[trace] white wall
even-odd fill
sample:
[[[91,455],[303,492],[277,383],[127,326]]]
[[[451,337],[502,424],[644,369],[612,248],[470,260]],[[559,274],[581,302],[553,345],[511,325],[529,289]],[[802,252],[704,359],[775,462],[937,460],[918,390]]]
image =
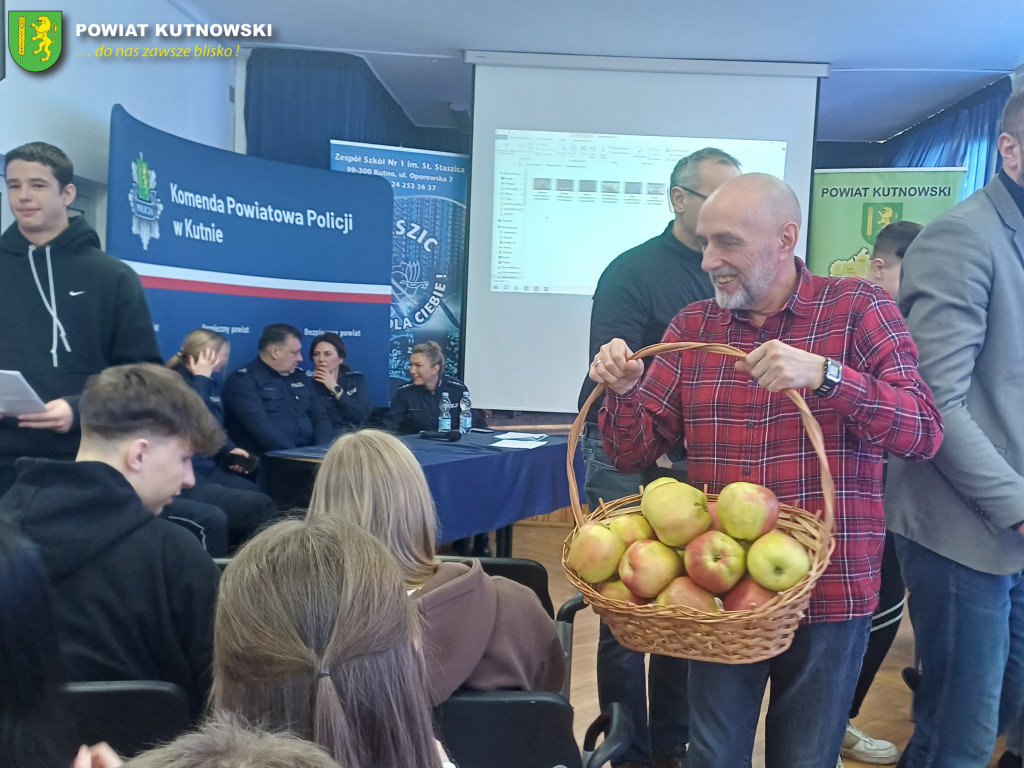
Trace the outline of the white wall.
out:
[[[107,182],[110,108],[120,102],[132,116],[169,133],[223,149],[234,148],[234,113],[228,91],[235,79],[234,59],[197,59],[99,58],[94,55],[101,44],[116,49],[119,45],[139,48],[176,45],[193,48],[199,40],[153,38],[152,24],[195,22],[166,0],[81,0],[64,12],[63,52],[56,66],[38,75],[24,71],[7,56],[6,77],[0,84],[0,154],[27,141],[42,140],[59,146],[72,158],[77,176],[97,182],[102,187],[94,191],[95,205],[104,217],[95,222],[102,238],[105,228],[105,186]],[[150,23],[149,38],[98,39],[75,36],[75,23]],[[4,198],[0,220],[5,226],[12,220]]]

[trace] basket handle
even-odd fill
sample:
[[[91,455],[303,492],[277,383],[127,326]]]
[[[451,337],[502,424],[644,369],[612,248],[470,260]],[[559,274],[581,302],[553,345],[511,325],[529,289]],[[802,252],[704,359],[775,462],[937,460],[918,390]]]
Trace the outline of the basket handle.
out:
[[[804,426],[819,461],[821,476],[821,485],[825,509],[825,522],[829,530],[833,529],[834,515],[835,487],[825,452],[823,435],[820,425],[811,412],[804,399],[795,389],[785,389],[785,393],[799,410]],[[567,448],[567,471],[570,494],[570,501],[577,527],[581,527],[586,521],[582,512],[573,462],[578,441],[582,431],[587,413],[594,402],[606,389],[606,384],[600,383],[592,392],[585,402],[570,429]],[[743,351],[728,345],[717,343],[687,342],[675,342],[650,345],[632,354],[629,359],[636,360],[655,355],[677,351],[701,349],[743,359],[747,356]]]

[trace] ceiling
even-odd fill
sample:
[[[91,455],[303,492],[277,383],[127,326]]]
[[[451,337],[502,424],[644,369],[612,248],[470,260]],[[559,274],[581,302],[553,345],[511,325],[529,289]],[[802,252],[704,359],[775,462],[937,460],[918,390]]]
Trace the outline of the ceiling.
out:
[[[886,139],[1024,64],[1024,3],[1020,0],[891,0],[887,3],[800,0],[695,2],[682,0],[576,0],[299,0],[283,5],[277,0],[169,0],[199,22],[236,22],[273,23],[275,45],[341,51],[362,55],[415,123],[423,126],[456,127],[450,105],[472,103],[472,67],[462,62],[465,50],[693,59],[828,63],[831,75],[821,83],[818,135],[819,140],[870,141]]]

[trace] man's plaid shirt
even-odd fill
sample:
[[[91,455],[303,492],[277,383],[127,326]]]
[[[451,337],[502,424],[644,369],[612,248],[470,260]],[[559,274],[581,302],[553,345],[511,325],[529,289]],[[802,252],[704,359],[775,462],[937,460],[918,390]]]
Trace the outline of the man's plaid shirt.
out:
[[[798,259],[799,285],[787,305],[756,327],[742,311],[722,310],[713,300],[694,303],[681,310],[664,334],[665,342],[691,341],[724,343],[748,352],[772,338],[844,363],[842,382],[822,398],[802,391],[822,430],[836,488],[836,546],[830,565],[813,591],[806,622],[839,621],[871,614],[876,606],[884,531],[882,499],[884,452],[915,460],[933,457],[941,442],[942,422],[929,390],[917,371],[918,353],[895,303],[884,292],[861,279],[815,277]],[[686,441],[690,483],[716,493],[732,481],[750,481],[770,487],[783,503],[813,511],[823,509],[819,464],[796,408],[784,393],[771,393],[735,369],[736,359],[711,352],[686,350],[647,360],[648,370],[638,386],[623,396],[608,393],[599,420],[605,448],[620,471],[632,472]]]

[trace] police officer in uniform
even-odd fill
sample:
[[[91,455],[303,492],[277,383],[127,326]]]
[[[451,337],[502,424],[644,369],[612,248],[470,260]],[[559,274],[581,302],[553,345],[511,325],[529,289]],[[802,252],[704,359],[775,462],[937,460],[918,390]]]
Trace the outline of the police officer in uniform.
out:
[[[268,451],[323,444],[333,439],[333,428],[322,403],[313,390],[313,384],[303,372],[295,370],[302,359],[300,333],[295,327],[281,322],[264,327],[258,344],[259,352],[257,358],[230,374],[223,389],[223,398],[226,408],[226,426],[235,443],[249,451],[262,454]]]

